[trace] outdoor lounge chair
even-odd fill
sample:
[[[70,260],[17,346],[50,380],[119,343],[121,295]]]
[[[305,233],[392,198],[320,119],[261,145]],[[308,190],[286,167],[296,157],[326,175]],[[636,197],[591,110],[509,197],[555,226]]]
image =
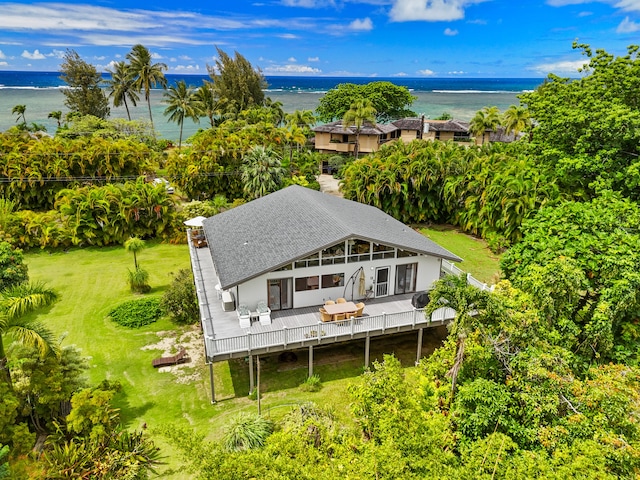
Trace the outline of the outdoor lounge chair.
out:
[[[261,325],[270,325],[272,321],[271,320],[271,311],[266,302],[264,301],[259,301],[256,308],[258,314],[259,320]]]
[[[346,299],[341,297],[337,299],[336,302],[336,303],[340,304],[338,303],[346,303]]]
[[[332,300],[326,300],[325,303],[325,305],[333,305],[336,303]]]
[[[186,351],[183,347],[176,355],[172,356],[164,357],[160,357],[152,360],[152,365],[154,368],[158,368],[166,366],[170,366],[180,364],[186,362],[188,358]]]
[[[325,309],[321,307],[319,310],[322,322],[329,322],[333,321],[333,319],[332,315],[328,314],[326,310]]]
[[[250,311],[246,305],[242,304],[238,306],[237,312],[239,320],[239,324],[241,328],[247,328],[251,326],[251,318]]]

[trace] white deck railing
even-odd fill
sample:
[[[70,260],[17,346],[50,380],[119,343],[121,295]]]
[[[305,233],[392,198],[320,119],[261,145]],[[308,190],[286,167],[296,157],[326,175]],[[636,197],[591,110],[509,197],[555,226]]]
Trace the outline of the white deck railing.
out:
[[[466,273],[454,264],[442,258],[441,271],[458,276],[464,275],[467,279],[467,283],[480,289],[483,290],[493,291],[494,286],[489,286],[485,283],[481,282],[468,273]]]
[[[381,334],[388,330],[397,329],[404,327],[429,326],[433,324],[441,325],[455,317],[455,311],[447,306],[434,311],[430,318],[426,317],[423,309],[415,309],[407,311],[364,317],[354,317],[345,321],[333,322],[319,322],[315,324],[255,333],[249,332],[241,336],[216,339],[209,335],[205,335],[205,340],[207,355],[213,357],[229,355],[245,352],[249,355],[252,351],[273,349],[277,347],[284,349],[293,344],[300,346],[334,342],[348,339],[368,333]]]

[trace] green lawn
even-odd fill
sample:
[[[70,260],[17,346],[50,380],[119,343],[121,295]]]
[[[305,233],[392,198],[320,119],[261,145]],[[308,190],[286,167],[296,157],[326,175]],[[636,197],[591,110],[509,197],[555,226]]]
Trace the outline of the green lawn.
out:
[[[40,316],[58,335],[65,335],[63,345],[75,344],[89,360],[89,379],[94,384],[104,379],[119,380],[125,389],[117,400],[124,423],[131,428],[139,428],[146,423],[149,428],[168,423],[188,425],[214,439],[220,436],[228,417],[240,411],[256,409],[257,402],[248,398],[248,367],[243,359],[216,363],[214,367],[217,404],[211,404],[208,368],[199,361],[189,365],[190,381],[182,382],[172,373],[162,373],[152,368],[151,361],[163,352],[141,348],[159,342],[158,331],[175,336],[192,331],[194,327],[177,327],[166,319],[140,329],[130,329],[116,325],[106,317],[110,309],[122,302],[140,297],[129,292],[126,270],[133,268],[133,258],[121,247],[105,247],[52,252],[36,251],[25,254],[31,280],[45,282],[60,294],[60,300]],[[363,371],[363,344],[357,343],[317,349],[314,355],[316,372],[325,384],[320,392],[301,392],[299,386],[308,376],[307,351],[297,352],[298,358],[296,362],[279,362],[277,355],[262,357],[261,382],[263,411],[276,418],[287,412],[286,406],[306,401],[313,401],[333,408],[340,419],[348,420],[348,397],[345,393],[347,385]],[[430,228],[424,231],[428,236],[465,260],[461,267],[486,282],[498,273],[497,260],[480,241],[453,231]],[[187,245],[151,244],[137,256],[141,266],[149,272],[152,290],[148,295],[162,295],[171,282],[171,273],[190,266]],[[415,360],[415,334],[371,341],[371,360],[382,359],[383,353],[394,353],[406,365],[412,365]],[[161,478],[176,479],[190,478],[181,469],[169,446],[159,440],[168,459]],[[444,329],[425,338],[425,352],[437,347],[446,333]]]
[[[494,284],[500,279],[500,256],[491,252],[486,243],[482,240],[460,232],[453,227],[444,225],[434,225],[419,229],[423,234],[451,252],[457,255],[464,260],[456,265],[466,272],[470,273],[477,279],[488,284]]]

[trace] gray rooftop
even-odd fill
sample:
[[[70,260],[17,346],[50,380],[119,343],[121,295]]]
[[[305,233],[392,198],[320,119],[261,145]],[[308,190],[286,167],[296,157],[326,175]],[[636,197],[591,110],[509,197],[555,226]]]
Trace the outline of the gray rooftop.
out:
[[[372,124],[365,121],[360,130],[360,135],[381,135],[390,133],[398,129],[394,124],[386,124],[380,123]],[[355,134],[356,130],[355,126],[344,126],[342,120],[337,121],[314,127],[312,130],[316,132],[350,134]]]
[[[294,185],[279,191],[206,219],[203,224],[214,266],[223,289],[227,289],[349,238],[358,238],[454,261],[461,259],[422,235],[377,208]]]

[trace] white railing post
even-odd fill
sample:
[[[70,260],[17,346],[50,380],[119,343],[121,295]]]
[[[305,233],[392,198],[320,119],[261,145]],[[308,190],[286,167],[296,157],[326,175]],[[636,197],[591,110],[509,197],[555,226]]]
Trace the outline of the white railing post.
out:
[[[354,327],[355,323],[354,321],[354,317],[351,317],[350,321],[351,333],[351,338],[353,338],[354,334]]]
[[[418,310],[414,307],[413,308],[412,326],[413,329],[415,327],[416,323],[417,314]]]
[[[249,330],[247,333],[247,342],[248,352],[251,352],[252,348],[251,347],[251,333]]]
[[[284,346],[286,349],[288,341],[287,334],[287,329],[286,325],[282,327],[283,331],[284,342]]]
[[[382,325],[382,331],[384,334],[384,332],[386,328],[386,324],[387,316],[386,312],[383,312],[382,315],[383,324]]]
[[[317,325],[318,325],[317,334],[317,338],[319,344],[321,340],[321,331],[322,323],[320,320]]]

